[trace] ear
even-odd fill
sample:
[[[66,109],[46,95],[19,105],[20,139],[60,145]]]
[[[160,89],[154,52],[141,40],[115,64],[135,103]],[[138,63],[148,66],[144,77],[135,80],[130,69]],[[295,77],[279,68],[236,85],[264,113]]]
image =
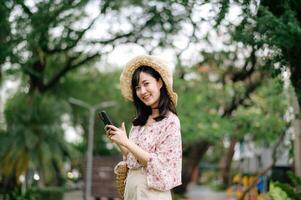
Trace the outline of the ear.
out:
[[[161,78],[157,81],[157,83],[158,85],[161,90],[162,85],[163,87],[163,82]]]

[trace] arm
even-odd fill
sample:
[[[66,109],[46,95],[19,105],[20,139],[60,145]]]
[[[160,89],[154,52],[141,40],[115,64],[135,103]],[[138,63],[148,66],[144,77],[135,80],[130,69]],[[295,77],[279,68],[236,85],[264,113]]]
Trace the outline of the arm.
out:
[[[117,144],[118,147],[122,153],[123,156],[126,157],[127,157],[128,153],[129,152],[127,148],[119,144]]]
[[[147,166],[148,161],[150,158],[150,153],[147,152],[142,149],[137,145],[133,142],[129,140],[124,144],[125,146],[135,157],[143,166]]]

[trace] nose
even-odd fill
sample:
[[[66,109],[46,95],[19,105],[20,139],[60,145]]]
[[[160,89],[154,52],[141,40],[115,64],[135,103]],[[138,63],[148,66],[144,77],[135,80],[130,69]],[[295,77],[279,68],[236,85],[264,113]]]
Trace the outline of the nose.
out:
[[[140,89],[140,92],[142,95],[146,93],[146,91],[145,87],[142,86]]]

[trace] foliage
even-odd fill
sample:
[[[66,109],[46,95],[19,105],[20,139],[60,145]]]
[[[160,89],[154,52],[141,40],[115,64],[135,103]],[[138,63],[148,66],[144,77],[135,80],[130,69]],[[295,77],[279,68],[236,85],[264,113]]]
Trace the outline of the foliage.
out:
[[[254,46],[259,49],[266,54],[265,58],[270,64],[263,69],[275,74],[279,74],[284,69],[289,68],[291,72],[291,76],[290,78],[298,98],[299,106],[301,103],[301,83],[300,79],[301,75],[300,61],[299,56],[301,53],[301,9],[300,11],[301,3],[299,0],[286,1],[280,0],[264,0],[257,3],[256,1],[233,1],[237,4],[240,5],[242,10],[241,19],[242,19],[240,24],[232,27],[232,38],[236,41],[242,42],[247,45]],[[220,4],[232,4],[227,0],[222,0]],[[219,15],[222,19],[225,15],[222,11]]]
[[[0,67],[6,59],[8,61],[4,74],[13,76],[17,80],[21,77],[21,86],[17,95],[10,99],[5,109],[7,128],[6,133],[1,135],[1,157],[4,161],[1,170],[6,175],[16,176],[16,182],[20,175],[30,168],[40,171],[44,182],[49,183],[54,171],[61,171],[63,162],[70,154],[63,137],[62,120],[63,114],[69,113],[67,102],[69,95],[92,103],[112,99],[116,93],[116,84],[112,93],[111,82],[106,83],[105,90],[98,99],[97,95],[102,89],[92,86],[96,82],[86,75],[86,81],[91,81],[86,85],[84,80],[74,84],[70,78],[70,83],[80,87],[71,89],[60,87],[68,84],[67,74],[83,66],[87,67],[101,56],[113,50],[115,45],[124,43],[133,42],[144,45],[150,50],[155,46],[165,44],[173,41],[166,39],[168,34],[177,32],[180,28],[180,21],[185,19],[185,2],[167,2],[163,1],[147,2],[137,0],[131,1],[101,1],[99,5],[94,1],[79,0],[70,2],[49,0],[32,2],[24,1],[5,1],[0,3],[1,17],[0,23],[3,30],[0,36],[0,44],[1,50]],[[102,29],[107,33],[97,38],[87,37],[89,31],[93,30],[95,22],[108,22],[112,24],[127,23],[129,27],[124,29],[117,26]],[[126,103],[120,103],[118,109],[109,108],[107,109],[118,126],[123,119],[128,119],[127,124],[132,119],[128,117],[130,106]],[[95,129],[97,130],[94,154],[110,154],[107,150],[101,123],[96,123]],[[87,112],[72,109],[73,114],[81,113],[80,117],[74,115],[73,119],[76,125],[81,124],[85,132],[87,132]],[[97,5],[100,12],[93,20],[86,9],[93,4]],[[100,87],[105,83],[100,80],[105,76],[94,77]],[[156,36],[156,42],[150,35],[154,32],[162,32]],[[79,144],[77,148],[85,151],[85,146]],[[178,12],[170,12],[176,6]],[[114,84],[118,82],[115,75]],[[54,93],[61,89],[60,94]],[[88,94],[85,98],[82,94]]]
[[[38,91],[42,93],[52,89],[67,73],[80,67],[87,66],[109,52],[111,52],[117,44],[132,43],[140,44],[150,51],[156,47],[170,44],[174,41],[168,36],[181,30],[182,25],[181,23],[189,13],[185,12],[188,2],[184,1],[175,2],[158,0],[154,2],[147,2],[139,0],[119,1],[103,1],[99,2],[83,0],[68,2],[62,0],[56,1],[48,0],[29,3],[26,1],[16,1],[13,3],[9,1],[5,1],[1,3],[0,8],[2,17],[1,22],[3,29],[3,38],[0,43],[1,51],[1,66],[4,59],[8,60],[8,66],[14,67],[15,71],[21,71],[23,75],[23,80],[28,83],[29,91]],[[97,23],[106,23],[115,25],[113,26],[102,27],[102,34],[92,38],[88,36],[91,32],[96,31],[94,25]],[[91,19],[91,13],[87,10],[93,6],[98,14]],[[154,32],[157,33],[155,37],[151,37]],[[126,23],[126,27],[120,25]],[[11,68],[6,70],[11,72]]]
[[[62,200],[64,196],[64,189],[63,189],[59,187],[54,187],[36,188],[37,187],[30,188],[23,194],[20,187],[17,187],[12,193],[8,195],[10,200],[41,200],[39,199],[48,200]]]
[[[59,187],[46,187],[44,188],[34,188],[32,189],[36,195],[37,200],[38,199],[49,200],[63,200],[64,194],[64,189]]]
[[[238,127],[236,133],[240,138],[251,132],[253,140],[264,145],[276,140],[286,128],[286,122],[282,119],[288,107],[288,99],[285,94],[282,86],[281,80],[277,79],[272,79],[266,81],[262,86],[258,88],[257,92],[251,95],[248,104],[251,104],[252,106],[241,107],[236,111],[231,120]]]
[[[3,31],[0,35],[0,66],[6,58],[9,68],[5,69],[7,74],[16,76],[22,72],[22,83],[19,93],[9,101],[6,107],[7,131],[0,135],[0,157],[5,162],[0,167],[7,174],[14,173],[18,177],[30,167],[42,172],[44,178],[49,182],[57,169],[54,165],[59,165],[70,156],[69,149],[63,138],[62,115],[66,113],[71,116],[73,125],[82,127],[84,133],[88,133],[88,111],[72,104],[71,110],[67,98],[73,97],[94,105],[100,102],[115,100],[118,105],[106,109],[117,126],[124,120],[128,130],[134,111],[129,102],[124,102],[119,90],[119,71],[103,74],[94,69],[89,69],[98,58],[113,50],[116,45],[128,43],[135,43],[144,47],[147,51],[152,52],[156,47],[174,45],[175,38],[173,34],[185,29],[182,22],[191,22],[194,29],[202,19],[195,18],[191,11],[195,4],[208,3],[208,1],[165,1],[161,0],[151,1],[132,0],[120,1],[101,1],[99,5],[99,15],[93,19],[89,19],[86,9],[91,1],[79,0],[70,2],[49,0],[35,2],[30,4],[26,1],[5,2],[0,4],[1,17],[0,22]],[[242,71],[252,72],[250,63],[254,62],[254,56],[266,51],[271,52],[263,66],[261,62],[254,70],[262,71],[271,68],[278,74],[283,64],[289,63],[292,68],[296,67],[296,55],[300,55],[300,28],[297,1],[286,2],[273,0],[271,4],[266,1],[260,1],[260,5],[255,7],[255,15],[252,10],[254,1],[233,1],[242,6],[244,19],[241,24],[233,28],[232,36],[239,43],[244,43],[244,47],[234,52],[225,52],[219,57],[213,54],[212,59],[221,61],[211,65],[208,74],[199,72],[199,67],[188,69],[183,79],[175,79],[176,91],[180,94],[178,110],[181,121],[184,145],[189,145],[201,140],[221,144],[220,140],[233,135],[241,138],[247,133],[253,134],[256,140],[269,140],[274,138],[283,126],[283,109],[286,105],[281,101],[283,97],[277,80],[268,80],[262,83],[259,89],[249,96],[244,96],[247,90],[244,80],[234,80],[235,74]],[[102,124],[96,117],[94,155],[116,153],[108,148]],[[250,62],[245,67],[235,66],[233,61],[228,65],[229,57],[234,61],[238,60],[238,53],[253,48],[257,51],[249,55]],[[219,6],[220,14],[216,19],[216,26],[220,25],[226,16],[232,0],[215,1]],[[88,33],[93,30],[95,22],[108,22],[110,26],[101,28],[106,34],[96,38],[87,37]],[[246,98],[230,115],[224,115],[226,108],[240,97]],[[73,145],[83,153],[86,151],[87,134],[85,134],[83,143]],[[279,5],[280,11],[274,10],[273,5]],[[200,57],[210,57],[203,52]],[[127,24],[126,28],[118,25],[122,23]],[[279,64],[279,68],[275,69],[273,64]],[[203,59],[210,65],[209,59]]]
[[[93,68],[83,71],[75,71],[64,78],[64,80],[54,89],[53,93],[59,98],[68,100],[68,97],[72,97],[88,103],[89,104],[94,106],[102,102],[113,101],[116,105],[106,108],[102,108],[97,111],[98,112],[103,109],[109,114],[114,124],[118,125],[119,127],[124,120],[127,130],[129,131],[131,127],[131,121],[134,115],[134,109],[130,102],[124,100],[124,99],[121,95],[119,85],[119,77],[121,72],[117,70],[110,72],[102,73]],[[95,119],[94,133],[95,131],[94,152],[95,155],[102,155],[117,154],[116,149],[112,151],[107,146],[108,141],[104,133],[104,125],[96,114]],[[74,126],[79,125],[83,128],[84,132],[88,133],[88,110],[76,105],[71,104],[72,108],[71,114]],[[84,153],[86,149],[86,134],[84,137],[84,146],[79,145]]]
[[[199,74],[195,74],[198,78],[192,80],[188,80],[176,79],[175,84],[176,91],[180,94],[178,106],[178,110],[181,121],[181,127],[183,136],[183,140],[184,144],[193,142],[202,138],[208,140],[212,142],[216,141],[221,138],[223,134],[227,132],[231,132],[232,126],[227,120],[222,118],[219,112],[220,107],[224,105],[227,100],[228,95],[224,89],[217,84],[209,81],[204,78],[201,78]]]
[[[244,61],[243,66],[237,66],[235,57],[232,53],[216,52],[207,54],[204,61],[189,69],[179,70],[181,79],[175,81],[175,85],[176,91],[180,94],[179,101],[178,110],[180,114],[182,135],[184,146],[184,157],[193,160],[195,166],[185,166],[189,169],[196,166],[199,161],[189,157],[192,152],[198,152],[199,156],[203,154],[202,149],[199,150],[196,144],[203,143],[211,145],[205,157],[208,161],[222,163],[225,167],[222,176],[225,182],[230,174],[231,164],[234,149],[224,151],[227,143],[225,142],[236,142],[248,135],[257,143],[270,145],[286,128],[283,118],[287,107],[287,98],[283,91],[282,83],[279,77],[272,79],[269,75],[258,72],[257,68],[261,66],[265,63],[254,59],[255,51],[254,49]],[[235,144],[230,146],[234,148]]]
[[[281,188],[276,186],[273,184],[271,184],[270,187],[270,191],[269,193],[272,199],[277,200],[292,200],[292,199],[288,197],[288,196]]]
[[[10,200],[38,200],[36,194],[36,192],[32,189],[27,190],[23,195],[21,189],[22,188],[17,188],[12,192],[10,192],[12,193],[8,195]]]
[[[0,36],[0,50],[1,48],[0,55],[0,82],[1,80],[1,65],[4,63],[7,56],[11,50],[11,43],[7,41],[9,41],[9,39],[10,27],[8,19],[9,15],[9,11],[5,5],[6,4],[2,1],[1,0],[0,7],[0,25],[1,29]]]
[[[0,156],[2,161],[1,164],[1,170],[5,176],[15,175],[18,182],[20,175],[24,174],[29,169],[37,170],[45,184],[49,184],[53,177],[56,177],[56,173],[63,174],[63,171],[57,171],[63,169],[63,160],[70,159],[72,154],[69,145],[64,141],[61,117],[61,112],[67,109],[66,108],[65,104],[52,97],[47,95],[43,96],[38,95],[28,96],[21,93],[9,99],[5,111],[5,116],[7,124],[7,128],[6,133],[1,134]]]
[[[269,194],[272,199],[273,200],[300,200],[301,198],[301,178],[296,176],[291,172],[289,170],[288,174],[292,183],[292,184],[276,182],[277,183],[271,183],[270,188]]]
[[[199,73],[196,69],[191,68],[189,72],[186,72],[186,78],[189,74],[192,78],[187,80],[183,79],[175,79],[175,86],[176,90],[180,95],[178,109],[180,115],[183,138],[185,145],[200,139],[209,141],[215,144],[227,137],[234,136],[239,139],[244,137],[248,133],[252,134],[255,141],[266,143],[270,143],[267,141],[275,140],[285,127],[285,122],[283,118],[288,105],[288,101],[283,89],[283,83],[278,78],[263,80],[261,85],[250,96],[245,99],[243,104],[238,106],[231,116],[227,117],[223,116],[223,112],[231,102],[233,96],[242,96],[246,89],[245,83],[241,81],[235,82],[227,80],[222,83],[222,78],[220,78],[224,72],[220,70],[222,72],[211,71],[211,75],[215,75],[217,78],[213,80],[209,79],[210,74],[205,74]]]

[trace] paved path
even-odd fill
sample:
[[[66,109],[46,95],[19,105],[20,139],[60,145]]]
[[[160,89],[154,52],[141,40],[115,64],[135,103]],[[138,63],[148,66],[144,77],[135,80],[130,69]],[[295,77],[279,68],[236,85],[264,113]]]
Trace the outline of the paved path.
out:
[[[182,199],[185,200],[233,200],[235,199],[228,198],[224,192],[216,192],[212,190],[207,186],[191,185],[188,188],[188,190],[187,195],[188,199]],[[64,200],[81,200],[83,199],[83,195],[81,191],[73,191],[65,194]]]
[[[225,193],[226,192],[218,192],[211,190],[208,186],[190,185],[189,184],[187,196],[189,200],[235,200],[227,197]]]

